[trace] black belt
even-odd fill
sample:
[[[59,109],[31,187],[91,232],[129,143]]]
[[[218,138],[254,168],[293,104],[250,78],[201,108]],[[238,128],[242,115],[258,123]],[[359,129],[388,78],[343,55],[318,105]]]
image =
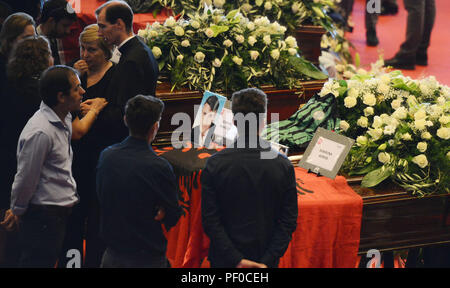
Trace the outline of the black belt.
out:
[[[33,212],[43,212],[48,213],[54,215],[62,216],[66,216],[70,215],[72,211],[72,207],[68,207],[55,205],[43,205],[29,204],[27,211],[28,212],[32,213]]]

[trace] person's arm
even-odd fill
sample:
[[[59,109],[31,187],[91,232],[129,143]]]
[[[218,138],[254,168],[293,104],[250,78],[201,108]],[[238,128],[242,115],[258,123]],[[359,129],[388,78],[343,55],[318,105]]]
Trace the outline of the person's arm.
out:
[[[82,103],[82,110],[87,111],[84,115],[82,119],[77,116],[72,123],[72,140],[78,140],[84,136],[90,129],[97,118],[98,115],[101,111],[107,105],[107,101],[103,98],[96,98],[87,100]]]
[[[215,243],[215,247],[222,258],[224,258],[226,263],[230,263],[234,267],[238,266],[244,258],[241,252],[236,249],[226,232],[221,220],[220,209],[218,205],[216,190],[214,183],[214,178],[216,177],[212,171],[214,166],[211,158],[207,160],[205,168],[202,172],[201,178],[202,192],[201,199],[202,225],[207,236]]]
[[[35,192],[40,180],[42,168],[52,145],[49,136],[42,132],[38,132],[22,142],[19,142],[17,161],[17,170],[11,192],[11,210],[14,215],[20,215],[24,214],[34,193]]]
[[[273,235],[268,248],[261,259],[261,262],[269,266],[284,255],[292,238],[292,234],[295,230],[297,225],[298,209],[297,195],[295,173],[293,166],[290,165],[286,179],[288,183],[284,195],[280,209],[280,215],[277,221]]]
[[[151,189],[157,193],[158,197],[158,203],[159,209],[157,214],[154,219],[162,222],[167,230],[176,225],[182,213],[182,209],[178,202],[178,191],[176,177],[171,166],[167,162],[167,165],[163,165],[160,170],[157,171],[158,175],[152,175],[152,178],[158,179],[158,185],[154,185]]]

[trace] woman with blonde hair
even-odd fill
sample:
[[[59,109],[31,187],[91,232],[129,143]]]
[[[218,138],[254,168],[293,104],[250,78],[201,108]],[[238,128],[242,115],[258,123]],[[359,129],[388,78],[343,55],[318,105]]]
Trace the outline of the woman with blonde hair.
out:
[[[83,252],[83,239],[86,244],[83,267],[99,267],[101,256],[103,252],[103,245],[98,236],[98,207],[95,186],[96,165],[100,153],[105,147],[103,141],[105,131],[116,128],[107,121],[111,114],[116,112],[110,105],[106,105],[103,110],[96,113],[97,119],[88,132],[78,135],[73,134],[72,140],[72,146],[74,150],[73,166],[73,173],[77,183],[77,189],[81,199],[80,205],[76,207],[70,219],[63,251],[76,248]],[[92,106],[101,100],[104,105],[107,99],[106,90],[110,83],[115,66],[109,60],[111,56],[111,48],[98,34],[98,24],[93,24],[85,27],[79,37],[80,49],[80,59],[72,66],[80,72],[81,85],[86,92],[84,96],[85,101],[81,105],[80,117],[92,117],[92,113],[84,114],[88,111],[92,111]],[[68,259],[65,255],[61,255],[59,265],[64,268]]]

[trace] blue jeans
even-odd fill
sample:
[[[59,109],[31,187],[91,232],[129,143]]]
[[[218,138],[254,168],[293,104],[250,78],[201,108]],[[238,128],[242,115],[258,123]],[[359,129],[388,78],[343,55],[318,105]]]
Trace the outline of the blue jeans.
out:
[[[103,255],[102,262],[100,267],[103,268],[169,268],[169,263],[165,255],[154,256],[147,254],[129,254],[116,251],[110,248],[107,248]]]

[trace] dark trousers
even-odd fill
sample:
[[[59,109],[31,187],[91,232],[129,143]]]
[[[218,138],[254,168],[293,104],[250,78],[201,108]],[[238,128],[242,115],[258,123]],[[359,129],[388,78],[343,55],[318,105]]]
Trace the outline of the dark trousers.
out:
[[[405,58],[415,58],[417,54],[422,55],[426,55],[430,42],[431,32],[435,22],[436,10],[435,0],[404,0],[405,7],[408,13],[407,22],[406,41],[401,45],[399,53],[395,56]]]
[[[368,13],[367,9],[367,5],[366,7],[365,5],[365,25],[366,31],[376,31],[376,26],[378,19],[378,14],[374,13]],[[343,11],[343,16],[346,22],[347,22],[348,18],[352,12],[354,3],[354,0],[342,0],[340,4]],[[381,4],[388,3],[392,5],[396,5],[396,0],[381,0]],[[366,0],[366,5],[369,1],[370,0]]]
[[[101,268],[169,268],[169,263],[165,255],[161,255],[139,254],[130,254],[118,252],[110,248],[107,248],[104,253],[102,259]]]
[[[52,206],[30,205],[26,212],[21,218],[19,226],[19,238],[21,253],[19,267],[28,267],[53,268],[55,265],[62,247],[64,238],[67,218],[70,214],[71,208],[56,206]]]

